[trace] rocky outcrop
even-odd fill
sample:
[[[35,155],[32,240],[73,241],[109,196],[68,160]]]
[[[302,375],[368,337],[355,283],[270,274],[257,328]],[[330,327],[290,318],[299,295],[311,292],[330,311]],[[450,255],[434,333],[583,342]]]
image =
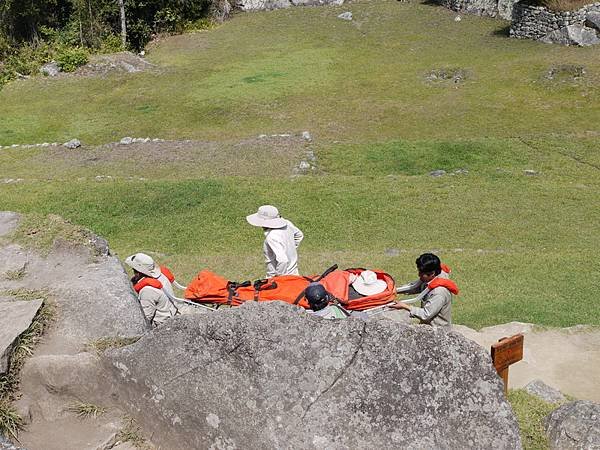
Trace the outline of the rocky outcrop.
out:
[[[571,25],[554,31],[543,37],[540,41],[545,43],[552,44],[588,46],[599,44],[600,40],[597,35],[595,30],[579,25]]]
[[[245,304],[241,307],[205,315],[177,317],[148,334],[132,346],[108,352],[109,368],[120,386],[120,399],[128,410],[135,413],[145,429],[162,430],[154,435],[155,442],[165,448],[476,448],[513,449],[520,448],[518,424],[504,396],[502,383],[492,366],[489,355],[476,344],[455,333],[423,326],[409,326],[386,320],[366,322],[355,319],[328,321],[309,315],[299,308],[278,302]]]
[[[495,17],[499,17],[507,20],[511,20],[513,6],[518,0],[437,0],[441,5],[454,11],[481,16]]]
[[[74,404],[110,406],[118,395],[115,391],[117,386],[110,383],[94,351],[87,345],[124,345],[148,330],[139,304],[132,291],[126,274],[119,260],[111,254],[106,240],[55,217],[48,218],[57,229],[69,225],[62,236],[58,231],[52,246],[47,252],[41,252],[36,245],[35,237],[43,233],[41,225],[30,233],[19,231],[16,236],[31,236],[31,245],[23,246],[9,234],[19,226],[20,215],[12,213],[0,212],[0,292],[6,292],[9,298],[0,300],[0,336],[2,341],[9,330],[14,337],[27,328],[42,300],[16,301],[16,297],[36,298],[39,294],[54,313],[54,321],[33,355],[25,362],[20,374],[20,397],[14,406],[28,427],[19,433],[19,439],[25,448],[51,450],[112,449],[119,441],[119,432],[128,424],[119,408],[108,408],[105,414],[92,420],[80,420],[77,411],[72,410]]]
[[[77,352],[86,342],[108,336],[134,337],[143,334],[147,328],[139,304],[132,291],[126,274],[119,260],[109,254],[107,241],[91,233],[86,233],[80,242],[72,242],[58,238],[48,256],[43,256],[33,249],[27,248],[10,241],[7,237],[5,244],[0,243],[0,290],[13,291],[42,292],[51,298],[58,311],[57,324],[61,331],[57,338]],[[13,213],[0,213],[0,229],[2,223],[10,223],[13,229],[18,222]],[[18,272],[18,277],[7,276]]]
[[[600,3],[587,5],[576,11],[552,11],[545,7],[532,5],[521,2],[515,5],[513,12],[513,17],[510,30],[511,37],[539,40],[546,43],[554,43],[566,45],[575,45],[586,46],[600,43],[600,39],[595,28],[589,26],[588,16],[593,20],[595,16],[600,10]]]
[[[539,379],[535,379],[528,383],[523,389],[530,394],[535,396],[547,402],[551,403],[555,403],[562,402],[566,401],[566,397],[559,391],[549,386]]]
[[[40,69],[40,73],[45,76],[54,77],[58,76],[61,72],[61,68],[60,67],[54,60],[43,65]]]
[[[269,10],[287,8],[294,6],[310,6],[333,5],[342,5],[345,0],[238,0],[235,7],[243,11]]]
[[[43,304],[43,300],[19,301],[12,301],[12,299],[0,297],[0,375],[8,372],[10,365],[10,359],[14,347],[20,335],[28,329],[37,313]]]
[[[585,25],[598,31],[600,31],[600,10],[598,11],[592,11],[587,14],[586,19]]]
[[[563,405],[554,411],[547,417],[545,422],[546,430],[549,440],[550,448],[558,450],[596,450],[600,449],[600,404],[589,401],[575,401]]]

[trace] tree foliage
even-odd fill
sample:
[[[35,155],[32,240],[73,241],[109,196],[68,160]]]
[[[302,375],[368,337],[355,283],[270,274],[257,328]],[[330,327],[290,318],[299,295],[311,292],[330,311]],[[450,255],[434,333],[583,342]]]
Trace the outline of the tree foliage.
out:
[[[14,44],[35,43],[48,38],[58,39],[64,44],[85,46],[92,48],[101,48],[104,40],[120,34],[119,1],[114,0],[0,0],[0,53],[4,41]],[[156,32],[174,32],[183,29],[187,23],[206,17],[208,13],[211,0],[125,0],[128,45],[137,50],[143,48]]]

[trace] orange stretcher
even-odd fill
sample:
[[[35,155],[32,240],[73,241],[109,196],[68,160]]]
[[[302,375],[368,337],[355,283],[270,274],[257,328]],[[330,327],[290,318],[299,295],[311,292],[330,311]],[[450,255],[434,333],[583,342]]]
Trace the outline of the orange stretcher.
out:
[[[348,298],[350,279],[352,275],[359,275],[366,269],[356,268],[337,270],[337,266],[333,266],[320,276],[283,275],[254,281],[236,282],[228,280],[208,270],[201,271],[185,290],[184,298],[189,301],[200,304],[208,304],[237,306],[249,301],[255,301],[260,302],[277,300],[296,305],[309,309],[309,305],[304,295],[305,288],[312,282],[320,282],[331,295],[347,310],[362,311],[390,303],[394,298],[396,294],[395,282],[391,275],[379,270],[372,270],[376,273],[377,278],[386,282],[386,289],[381,293],[352,300]]]

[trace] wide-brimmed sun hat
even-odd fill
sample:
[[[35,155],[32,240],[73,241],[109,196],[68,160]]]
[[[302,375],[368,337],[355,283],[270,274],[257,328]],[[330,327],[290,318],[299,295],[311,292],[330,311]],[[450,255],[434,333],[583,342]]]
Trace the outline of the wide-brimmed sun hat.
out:
[[[387,283],[383,280],[377,279],[377,275],[372,271],[368,270],[364,270],[356,279],[352,284],[352,287],[360,294],[366,296],[374,295],[383,292],[387,287]]]
[[[146,254],[142,253],[137,253],[126,258],[125,263],[132,268],[145,275],[149,276],[153,278],[158,278],[161,274],[160,266],[159,268],[154,262],[153,258]]]
[[[274,206],[270,205],[264,205],[259,207],[257,213],[253,214],[247,216],[246,219],[251,225],[259,227],[274,228],[281,228],[285,227],[288,223],[284,219],[280,217],[278,209]]]

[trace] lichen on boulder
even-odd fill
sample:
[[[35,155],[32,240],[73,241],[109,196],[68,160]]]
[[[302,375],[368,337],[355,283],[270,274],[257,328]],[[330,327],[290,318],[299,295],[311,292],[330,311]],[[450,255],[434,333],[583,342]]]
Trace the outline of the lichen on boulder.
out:
[[[279,302],[245,304],[241,307],[204,315],[177,317],[125,348],[108,352],[107,364],[120,386],[120,399],[146,429],[162,430],[153,439],[166,448],[204,448],[229,446],[235,448],[476,448],[515,449],[521,446],[517,422],[504,396],[502,383],[492,366],[489,355],[476,344],[455,333],[424,326],[405,325],[382,319],[366,322],[355,319],[328,321],[309,315],[302,309]]]

